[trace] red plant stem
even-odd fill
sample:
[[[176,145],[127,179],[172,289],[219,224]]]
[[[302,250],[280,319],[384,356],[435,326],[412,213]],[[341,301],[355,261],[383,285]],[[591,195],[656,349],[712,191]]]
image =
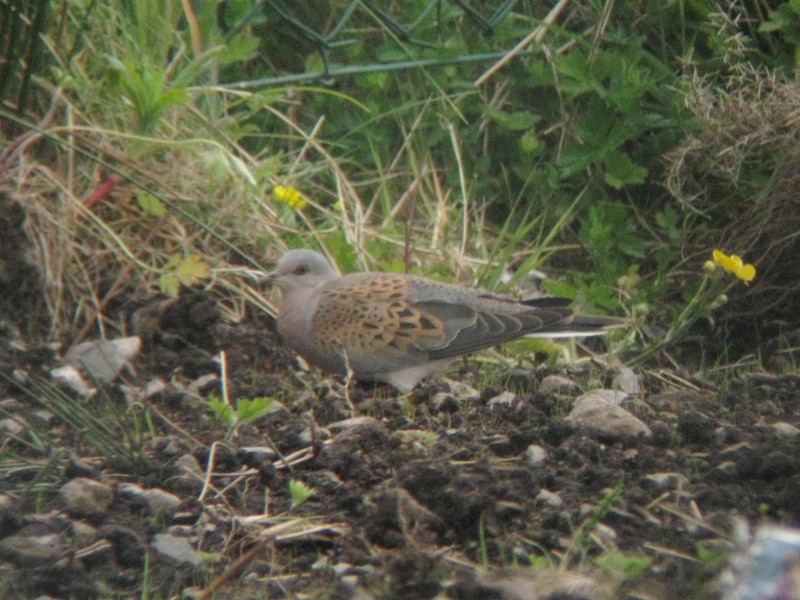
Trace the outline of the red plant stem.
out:
[[[84,206],[89,210],[91,210],[93,206],[106,197],[122,180],[118,175],[110,175],[103,183],[88,196],[83,201]],[[79,214],[77,218],[81,218]]]

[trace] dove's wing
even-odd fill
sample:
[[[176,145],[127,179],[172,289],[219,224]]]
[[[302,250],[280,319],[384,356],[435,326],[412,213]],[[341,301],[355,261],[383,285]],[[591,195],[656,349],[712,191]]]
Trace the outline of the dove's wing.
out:
[[[316,344],[330,353],[344,354],[356,372],[385,372],[421,364],[429,360],[428,351],[446,347],[461,331],[474,325],[476,318],[476,311],[466,306],[433,302],[413,302],[408,299],[409,278],[402,275],[378,273],[353,274],[336,280],[321,290],[312,319],[312,328]]]
[[[549,298],[520,302],[504,296],[489,294],[416,277],[381,273],[366,273],[346,276],[330,283],[321,293],[311,322],[317,343],[332,352],[346,351],[352,364],[383,372],[420,364],[427,361],[454,357],[499,344],[526,335],[568,335],[574,322],[572,311],[567,308],[568,300],[560,298]],[[596,332],[606,323],[601,321],[597,326],[584,326],[585,333]]]

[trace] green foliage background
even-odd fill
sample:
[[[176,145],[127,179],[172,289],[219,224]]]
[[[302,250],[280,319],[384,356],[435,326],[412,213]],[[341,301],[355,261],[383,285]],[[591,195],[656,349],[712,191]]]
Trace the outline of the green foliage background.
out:
[[[138,218],[166,223],[170,233],[145,238],[129,229],[130,216],[105,206],[93,212],[94,234],[132,260],[131,246],[147,246],[134,262],[148,286],[163,280],[170,266],[200,255],[215,267],[226,262],[264,266],[288,246],[322,246],[345,271],[361,268],[409,269],[440,277],[472,273],[483,285],[498,286],[507,267],[516,271],[512,284],[542,264],[559,277],[549,288],[606,311],[644,309],[667,321],[701,284],[691,277],[716,245],[743,242],[729,252],[766,251],[764,229],[744,234],[731,228],[757,189],[766,199],[794,159],[796,147],[761,145],[758,166],[719,187],[719,143],[702,137],[714,134],[713,112],[736,88],[793,82],[800,42],[800,13],[795,2],[636,1],[588,0],[561,3],[413,1],[400,3],[221,0],[203,2],[42,0],[4,3],[5,72],[1,85],[5,143],[48,116],[67,128],[40,129],[61,168],[75,152],[133,183]],[[301,210],[276,203],[269,195],[275,185],[294,185],[311,203]],[[539,27],[545,28],[518,55],[477,86],[479,76]],[[95,185],[84,169],[69,191],[78,199]],[[676,156],[689,157],[689,171],[677,173]],[[166,214],[141,208],[154,205],[169,207]],[[697,106],[705,91],[709,106]],[[193,238],[186,229],[205,232]]]

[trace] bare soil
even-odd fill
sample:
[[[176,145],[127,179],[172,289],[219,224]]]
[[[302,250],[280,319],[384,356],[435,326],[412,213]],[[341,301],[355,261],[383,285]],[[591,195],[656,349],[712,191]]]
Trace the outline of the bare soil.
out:
[[[478,388],[476,397],[460,396],[438,378],[402,398],[388,388],[356,385],[348,389],[316,372],[298,374],[294,357],[283,350],[266,315],[234,325],[217,320],[210,301],[199,295],[147,307],[146,340],[131,369],[87,399],[53,383],[48,371],[61,364],[59,352],[47,347],[24,347],[18,331],[7,325],[0,338],[0,415],[26,423],[24,430],[0,429],[0,542],[37,524],[56,537],[58,550],[35,562],[5,550],[0,563],[0,598],[171,598],[192,589],[198,598],[722,598],[717,579],[733,546],[732,533],[738,518],[752,525],[765,521],[800,524],[800,438],[779,434],[780,424],[800,425],[800,376],[762,374],[711,383],[672,373],[643,371],[644,392],[622,404],[651,428],[651,438],[609,439],[564,420],[575,398],[588,388],[608,386],[613,373],[590,363],[557,373],[575,384],[563,391],[543,392],[541,382],[554,371],[530,366],[500,369],[493,385],[481,387],[486,364],[471,360],[453,368],[447,376]],[[221,394],[219,378],[192,388],[203,375],[220,375],[217,353],[225,349],[230,399],[272,396],[277,400],[273,413],[238,428],[235,436],[209,406],[208,397]],[[106,421],[137,459],[117,458],[51,407],[56,390]],[[114,492],[110,506],[87,517],[66,509],[60,487],[78,476],[106,483]],[[121,492],[125,483],[167,491],[181,499],[179,510],[155,516],[139,500]],[[155,550],[153,540],[165,533],[186,539],[202,561],[185,560]],[[601,568],[603,555],[650,558],[651,562],[640,574],[624,573],[626,566]],[[289,481],[304,482],[314,493],[303,503],[292,505]],[[144,392],[155,380],[165,384],[159,392]],[[506,390],[515,394],[504,401],[491,401]],[[100,542],[107,551],[86,551]]]

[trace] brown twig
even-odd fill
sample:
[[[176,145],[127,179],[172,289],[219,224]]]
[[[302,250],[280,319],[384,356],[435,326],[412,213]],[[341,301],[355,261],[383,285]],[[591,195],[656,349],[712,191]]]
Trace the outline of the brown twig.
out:
[[[502,58],[479,77],[474,83],[477,86],[481,86],[519,54],[529,45],[533,42],[540,44],[548,28],[555,20],[568,4],[569,0],[561,0],[553,8],[543,20],[542,24],[537,27]]]

